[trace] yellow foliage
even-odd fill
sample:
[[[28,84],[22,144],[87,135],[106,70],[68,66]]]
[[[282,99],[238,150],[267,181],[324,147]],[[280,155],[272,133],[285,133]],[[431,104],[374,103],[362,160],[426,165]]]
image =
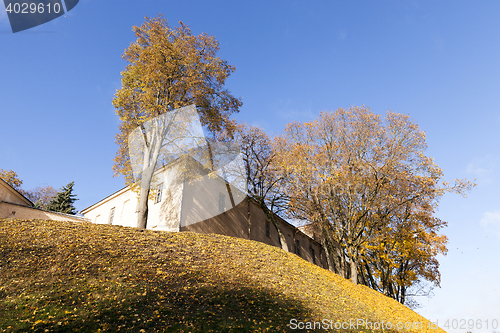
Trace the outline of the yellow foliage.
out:
[[[29,331],[34,324],[38,330],[81,331],[133,331],[162,332],[166,331],[217,332],[265,331],[288,332],[291,318],[307,321],[331,320],[342,323],[357,318],[377,322],[421,322],[423,330],[405,330],[405,332],[444,332],[429,328],[429,321],[394,300],[364,286],[357,285],[331,272],[309,263],[292,254],[262,243],[219,235],[146,231],[140,233],[135,228],[56,221],[42,221],[0,220],[1,267],[0,276],[0,328],[10,326],[12,331]]]
[[[113,168],[115,175],[123,174],[127,182],[136,191],[140,191],[138,227],[145,228],[147,216],[147,203],[152,175],[158,163],[158,153],[163,145],[170,126],[165,126],[151,133],[147,131],[144,124],[151,119],[189,105],[195,105],[203,126],[213,133],[231,128],[232,124],[228,116],[237,111],[242,104],[241,100],[234,97],[224,87],[225,80],[236,69],[217,56],[219,44],[215,38],[206,34],[193,36],[189,27],[181,22],[179,27],[174,29],[170,28],[167,21],[161,16],[154,18],[146,18],[141,27],[134,26],[133,30],[137,39],[125,51],[122,57],[127,61],[127,66],[121,73],[122,86],[115,94],[113,104],[120,119],[119,132],[116,136],[116,142],[119,146],[115,159]],[[141,180],[141,184],[135,183],[129,152],[129,134],[138,128],[144,137],[144,148]]]
[[[21,186],[23,182],[22,181],[19,177],[16,172],[12,170],[8,170],[0,169],[0,179],[4,180],[4,181],[12,187],[17,190],[20,190]]]
[[[291,122],[286,128],[284,134],[275,140],[274,150],[283,173],[289,176],[285,193],[290,197],[288,213],[294,217],[312,223],[312,227],[334,254],[336,271],[344,277],[351,276],[354,282],[363,282],[390,294],[393,288],[393,297],[404,301],[404,287],[421,279],[426,279],[439,285],[439,274],[435,257],[439,253],[446,253],[446,236],[432,236],[447,224],[432,216],[439,200],[447,191],[464,194],[476,185],[466,180],[457,180],[452,184],[442,181],[443,171],[424,152],[426,148],[425,134],[409,116],[388,111],[384,118],[363,106],[321,113],[316,120],[306,123]],[[378,281],[370,282],[370,275],[377,277]],[[403,283],[396,283],[398,276]],[[399,272],[397,266],[403,267]]]

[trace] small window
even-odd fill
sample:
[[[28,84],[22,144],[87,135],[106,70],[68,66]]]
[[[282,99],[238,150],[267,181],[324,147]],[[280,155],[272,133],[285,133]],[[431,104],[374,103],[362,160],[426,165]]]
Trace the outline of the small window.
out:
[[[269,239],[271,237],[270,232],[270,222],[268,221],[266,221],[266,235]]]
[[[299,256],[301,256],[300,247],[300,245],[299,240],[296,240],[295,243],[296,250],[296,254]]]
[[[93,223],[98,224],[99,219],[100,221],[100,216],[102,215],[97,215],[95,218],[95,222]]]
[[[108,221],[108,224],[112,224],[113,222],[115,210],[115,207],[111,208]]]
[[[157,203],[161,202],[162,198],[163,187],[163,183],[161,184],[157,187],[157,191],[155,199],[155,203]]]
[[[311,245],[310,250],[313,262],[313,264],[317,264],[316,263],[315,251],[313,247]]]
[[[223,193],[219,193],[219,212],[223,213],[225,210],[225,195]]]

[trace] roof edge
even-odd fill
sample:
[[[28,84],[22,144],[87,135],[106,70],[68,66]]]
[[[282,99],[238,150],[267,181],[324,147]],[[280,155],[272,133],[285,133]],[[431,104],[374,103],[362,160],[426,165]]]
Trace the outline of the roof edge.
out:
[[[20,192],[13,187],[5,181],[2,179],[0,179],[0,183],[1,182],[6,185],[7,189],[14,193],[17,196],[21,198],[21,200],[24,200],[29,206],[26,207],[34,207],[34,203],[33,203]]]
[[[88,211],[101,205],[110,200],[114,197],[120,194],[120,192],[130,189],[130,186],[126,186],[109,195],[104,198],[80,211],[83,215],[84,214]]]

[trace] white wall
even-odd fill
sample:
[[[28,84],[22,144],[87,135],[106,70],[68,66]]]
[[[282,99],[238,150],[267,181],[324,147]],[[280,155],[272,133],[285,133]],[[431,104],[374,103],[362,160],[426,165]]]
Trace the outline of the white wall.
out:
[[[182,189],[182,183],[178,180],[176,168],[172,168],[163,172],[157,173],[154,178],[151,187],[154,191],[161,183],[163,186],[161,201],[157,203],[153,200],[148,200],[148,216],[147,229],[174,231],[179,231],[179,219]],[[136,227],[137,223],[137,212],[138,196],[128,187],[126,187],[90,207],[83,210],[84,217],[90,219],[93,223],[104,224],[109,224],[110,220],[111,211],[114,207],[114,217],[110,224],[123,226]]]
[[[137,196],[127,187],[108,197],[83,211],[84,217],[90,219],[92,223],[105,224],[111,224],[135,227],[137,216],[136,212],[135,214],[137,203]],[[110,220],[110,213],[114,207],[114,216],[111,222]]]
[[[152,181],[151,189],[154,191],[152,197],[156,197],[155,190],[162,184],[161,201],[157,203],[156,200],[148,200],[148,217],[147,228],[155,230],[179,231],[180,227],[189,225],[209,219],[230,210],[233,206],[224,180],[214,174],[208,175],[209,170],[205,169],[199,164],[186,164],[174,162],[169,168],[156,173]],[[114,208],[114,215],[112,224],[135,227],[137,223],[137,206],[138,200],[137,195],[128,188],[125,188],[82,211],[85,217],[91,219],[93,223],[109,224],[111,210]],[[236,206],[247,196],[231,184],[231,192]]]
[[[21,205],[28,206],[32,206],[32,204],[25,198],[4,181],[0,178],[0,201],[2,201]]]
[[[163,187],[161,201],[157,203],[151,200],[149,201],[148,224],[148,229],[172,231],[175,232],[179,231],[180,208],[182,201],[183,182],[178,176],[178,171],[175,166],[159,174],[157,174],[151,188],[156,189],[161,183]]]
[[[181,226],[185,226],[197,223],[209,219],[225,212],[233,208],[231,200],[224,180],[218,177],[205,175],[202,179],[195,180],[190,182],[186,182],[182,200]],[[235,206],[236,206],[246,197],[244,193],[240,191],[232,185],[230,186]]]

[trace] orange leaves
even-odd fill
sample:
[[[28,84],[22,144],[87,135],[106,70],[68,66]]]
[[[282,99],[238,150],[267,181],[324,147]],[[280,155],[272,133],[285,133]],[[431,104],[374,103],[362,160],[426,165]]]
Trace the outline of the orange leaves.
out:
[[[19,179],[19,177],[16,172],[12,170],[8,170],[0,169],[0,179],[4,180],[4,181],[12,187],[17,190],[20,190],[23,181]]]
[[[234,97],[224,87],[225,81],[235,69],[217,56],[219,44],[215,38],[204,34],[193,36],[188,26],[181,22],[178,28],[170,28],[166,20],[161,16],[154,18],[146,18],[143,25],[133,27],[137,40],[125,50],[123,57],[128,63],[126,68],[122,73],[122,86],[115,94],[113,104],[121,121],[116,139],[119,148],[115,158],[113,168],[115,175],[124,174],[128,185],[134,184],[131,161],[128,151],[128,136],[132,131],[151,119],[182,107],[195,104],[202,124],[213,133],[231,128],[232,124],[228,116],[237,111],[242,104],[241,100]],[[147,147],[152,147],[149,151],[154,157],[155,139],[163,141],[163,136],[157,135],[148,138],[143,125],[142,129]],[[143,170],[155,165],[158,160],[152,157],[147,163],[145,157]],[[142,187],[150,186],[143,183]],[[146,210],[141,206],[140,211]],[[141,198],[146,196],[141,193]]]
[[[440,183],[444,173],[424,152],[426,147],[425,134],[409,116],[388,111],[384,118],[372,113],[367,107],[352,107],[331,112],[324,112],[314,121],[307,123],[290,123],[285,130],[285,134],[275,140],[275,154],[282,173],[289,178],[284,192],[289,197],[288,212],[295,217],[312,223],[315,231],[334,252],[336,271],[343,275],[370,285],[374,288],[389,288],[388,284],[398,280],[405,286],[421,278],[428,278],[433,282],[440,281],[434,258],[436,254],[446,252],[446,238],[434,236],[446,223],[432,217],[439,198],[447,192],[465,193],[475,185],[465,180],[458,180],[452,185],[446,182]],[[378,281],[368,282],[370,275],[377,277]],[[357,272],[362,262],[366,271]],[[419,236],[414,238],[411,232],[416,232]]]
[[[122,74],[122,88],[117,93],[113,102],[119,114],[125,119],[129,116],[136,120],[150,118],[180,107],[196,103],[202,115],[202,122],[213,130],[219,129],[224,127],[221,121],[232,112],[237,112],[241,102],[222,89],[226,78],[236,69],[216,56],[220,46],[214,37],[205,35],[193,36],[189,28],[181,22],[179,27],[175,29],[170,28],[166,20],[161,16],[152,19],[148,18],[141,27],[134,27],[137,39],[124,53],[123,58],[129,63],[126,70]]]
[[[145,231],[140,233],[131,228],[105,225],[80,224],[72,222],[0,220],[0,253],[8,255],[0,255],[0,295],[0,327],[11,327],[11,331],[28,331],[33,327],[39,331],[99,331],[160,332],[167,331],[220,332],[262,331],[287,332],[290,318],[313,320],[325,318],[335,321],[347,321],[351,318],[365,318],[372,321],[427,321],[395,301],[372,290],[355,285],[337,275],[304,261],[296,256],[262,243],[218,235]],[[85,267],[84,271],[73,271],[74,266]]]

